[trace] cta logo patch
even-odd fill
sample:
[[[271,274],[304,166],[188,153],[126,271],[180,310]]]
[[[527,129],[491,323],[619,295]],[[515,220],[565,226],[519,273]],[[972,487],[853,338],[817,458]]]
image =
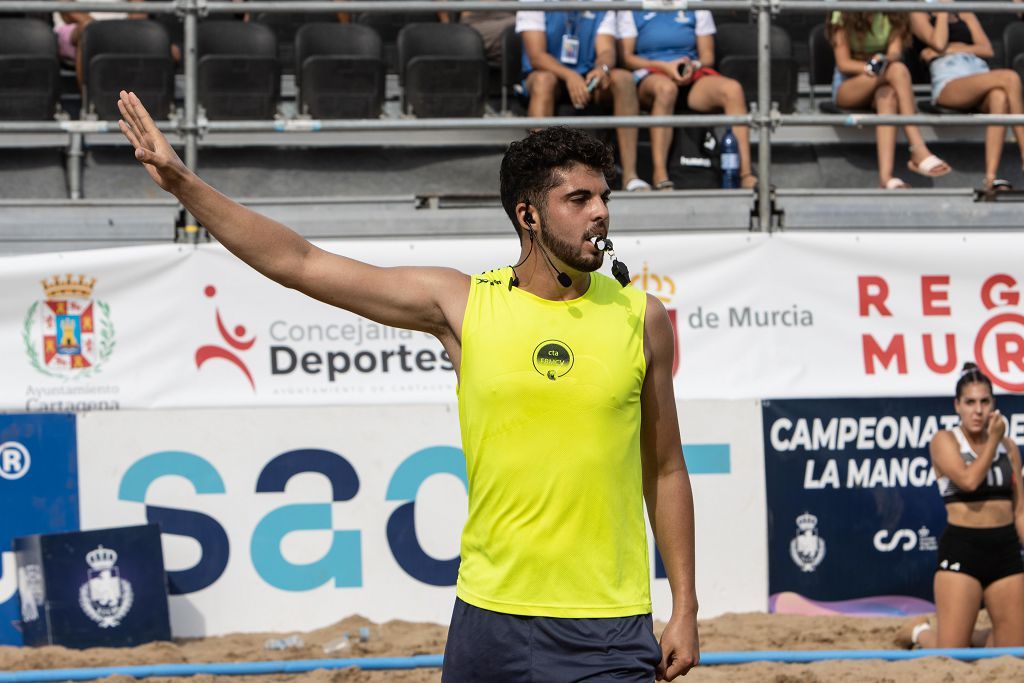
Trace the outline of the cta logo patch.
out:
[[[537,345],[533,354],[533,364],[538,373],[552,381],[567,374],[572,368],[574,361],[574,355],[569,346],[563,342],[556,340],[546,340]]]

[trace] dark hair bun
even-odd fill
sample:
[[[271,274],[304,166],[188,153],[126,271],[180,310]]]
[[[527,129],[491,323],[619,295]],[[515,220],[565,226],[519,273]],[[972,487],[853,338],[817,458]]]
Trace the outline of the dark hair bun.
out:
[[[961,372],[963,374],[973,371],[979,370],[979,367],[973,362],[968,361],[963,364]]]

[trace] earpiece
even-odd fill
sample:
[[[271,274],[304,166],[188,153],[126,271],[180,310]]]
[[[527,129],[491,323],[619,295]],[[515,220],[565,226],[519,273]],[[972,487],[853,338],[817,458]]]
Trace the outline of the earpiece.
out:
[[[556,268],[546,250],[541,243],[539,246],[542,254],[547,262],[553,273],[557,282],[563,287],[567,288],[572,285],[572,280],[570,276]],[[526,209],[523,219],[531,238],[531,252],[534,239],[534,229],[535,221],[530,210],[530,206],[529,202],[525,202]],[[509,292],[514,286],[518,286],[518,278],[513,267],[513,278],[509,283]],[[526,257],[520,263],[519,265],[524,261]]]

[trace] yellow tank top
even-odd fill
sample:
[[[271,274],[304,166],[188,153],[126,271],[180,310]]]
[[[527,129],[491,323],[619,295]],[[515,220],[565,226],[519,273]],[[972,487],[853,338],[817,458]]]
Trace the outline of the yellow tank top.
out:
[[[650,612],[649,561],[643,509],[640,445],[640,396],[646,368],[643,345],[646,294],[594,273],[586,295],[571,301],[548,301],[507,285],[513,271],[508,267],[473,276],[463,327],[459,396],[460,423],[469,483],[469,515],[462,537],[457,593],[462,600],[477,607],[510,614],[575,618],[629,616]]]

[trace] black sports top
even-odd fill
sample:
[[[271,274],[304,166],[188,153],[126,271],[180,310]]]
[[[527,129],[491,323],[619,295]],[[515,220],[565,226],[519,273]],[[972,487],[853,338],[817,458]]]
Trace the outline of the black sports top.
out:
[[[969,28],[965,22],[961,19],[958,13],[953,13],[948,23],[948,43],[961,43],[973,45],[973,38]],[[934,26],[937,18],[933,15],[930,19],[932,25]]]
[[[946,476],[937,477],[937,483],[944,503],[957,502],[970,502],[1001,499],[1013,499],[1013,472],[1008,452],[1001,442],[985,479],[976,490],[970,492],[962,491]],[[961,457],[966,464],[974,463],[977,457],[959,426],[958,427],[951,430],[959,445]]]

